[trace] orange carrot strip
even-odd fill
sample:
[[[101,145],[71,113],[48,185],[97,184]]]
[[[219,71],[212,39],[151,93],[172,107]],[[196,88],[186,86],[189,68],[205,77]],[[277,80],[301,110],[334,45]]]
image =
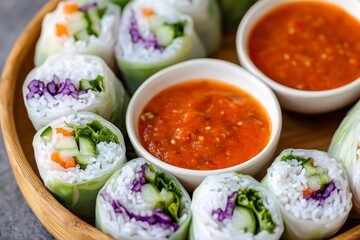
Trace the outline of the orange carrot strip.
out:
[[[314,190],[310,188],[308,188],[303,191],[303,195],[306,197],[307,196],[312,196],[314,192]]]
[[[56,128],[56,132],[59,133],[63,134],[63,136],[72,136],[72,133],[63,128]]]
[[[69,3],[70,4],[66,4],[63,9],[64,13],[69,14],[73,13],[78,11],[78,6],[77,4]]]
[[[72,157],[67,159],[65,164],[65,168],[71,168],[76,167],[76,162],[75,158]]]
[[[150,8],[143,8],[142,11],[143,15],[147,17],[149,17],[153,15],[154,13],[154,11]]]
[[[53,152],[51,155],[52,162],[53,161],[57,163],[63,167],[65,168],[65,164],[66,164],[61,157],[59,152]]]
[[[66,26],[66,25],[60,23],[56,23],[55,27],[56,33],[56,35],[60,37],[60,36],[64,35],[68,36],[68,30]]]

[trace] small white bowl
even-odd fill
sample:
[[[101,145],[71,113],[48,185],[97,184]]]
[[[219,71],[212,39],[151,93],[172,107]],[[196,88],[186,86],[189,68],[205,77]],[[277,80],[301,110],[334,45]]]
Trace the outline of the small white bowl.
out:
[[[248,41],[250,33],[257,22],[274,9],[284,4],[298,2],[309,2],[309,0],[262,0],[253,5],[243,18],[237,30],[236,43],[238,57],[241,65],[263,81],[274,90],[282,107],[296,112],[305,113],[320,113],[327,112],[338,109],[354,101],[360,97],[360,78],[359,78],[344,86],[335,89],[320,91],[309,91],[299,90],[282,85],[274,81],[261,72],[255,65],[250,58],[248,54]],[[328,3],[338,6],[360,21],[360,1],[354,0],[312,0],[314,1]]]
[[[239,66],[226,61],[211,59],[196,59],[177,64],[167,68],[155,74],[145,81],[137,90],[133,96],[129,104],[126,116],[126,127],[131,142],[138,155],[147,159],[151,162],[176,176],[179,180],[189,191],[193,191],[207,175],[224,172],[233,171],[249,174],[254,176],[262,171],[264,172],[276,149],[278,143],[282,125],[282,119],[280,106],[274,93],[263,83],[245,70]],[[171,86],[191,80],[197,79],[209,79],[233,85],[249,93],[261,103],[267,112],[271,123],[271,133],[269,142],[261,152],[251,159],[245,162],[232,167],[214,170],[193,170],[174,166],[166,163],[158,159],[149,153],[142,145],[139,139],[138,126],[138,122],[142,111],[146,104],[156,95],[161,91]]]

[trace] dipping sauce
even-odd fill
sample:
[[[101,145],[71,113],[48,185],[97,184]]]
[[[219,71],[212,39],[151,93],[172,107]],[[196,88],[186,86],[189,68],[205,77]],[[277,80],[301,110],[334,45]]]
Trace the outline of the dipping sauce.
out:
[[[249,94],[233,86],[206,79],[190,81],[167,88],[150,100],[141,113],[139,121],[139,134],[142,144],[152,155],[169,164],[189,169],[205,170],[218,169],[230,167],[246,161],[256,155],[265,147],[269,140],[271,131],[269,118],[262,105]]]
[[[295,89],[315,91],[333,89],[347,84],[355,80],[360,77],[360,21],[356,19],[337,6],[324,3],[314,2],[299,2],[283,5],[269,13],[256,24],[251,33],[248,41],[249,55],[256,67],[271,79],[281,84]]]

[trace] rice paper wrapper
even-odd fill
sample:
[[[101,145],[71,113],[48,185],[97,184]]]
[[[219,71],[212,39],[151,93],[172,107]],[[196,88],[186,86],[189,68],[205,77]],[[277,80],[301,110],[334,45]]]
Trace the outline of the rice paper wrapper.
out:
[[[250,176],[230,172],[207,176],[193,193],[191,208],[193,216],[190,232],[190,239],[196,240],[227,239],[260,239],[280,239],[284,229],[283,221],[273,195],[262,185]],[[246,209],[246,213],[250,209],[251,204],[256,205],[263,210],[256,213],[253,209],[250,219],[245,215],[238,214],[236,209]],[[249,199],[247,208],[242,205],[238,205],[239,198],[244,198],[244,193]],[[268,221],[264,224],[255,219],[258,214]],[[254,191],[258,197],[254,201]]]
[[[76,53],[96,55],[104,59],[109,66],[113,69],[116,69],[114,50],[120,19],[120,8],[107,0],[82,0],[80,1],[70,0],[68,1],[61,1],[53,12],[46,14],[43,20],[40,37],[36,45],[34,63],[35,61],[35,66],[39,66],[50,56],[59,53]],[[72,16],[81,12],[81,8],[93,5],[94,3],[101,7],[106,7],[105,13],[101,19],[98,35],[89,35],[88,39],[84,38],[84,39],[77,40],[75,36],[79,32],[71,32],[71,28],[80,29],[79,20],[85,20],[82,18],[76,18],[72,19]],[[65,5],[74,4],[78,5],[79,9],[76,13],[68,14],[64,12]],[[56,29],[57,23],[67,27],[66,28],[67,35],[57,36]],[[86,24],[84,24],[84,29],[86,30]]]
[[[195,58],[200,58],[206,56],[205,50],[196,33],[194,28],[193,21],[190,17],[179,12],[164,1],[140,0],[129,2],[124,9],[118,37],[118,41],[115,53],[118,65],[124,76],[127,87],[131,93],[134,93],[139,86],[148,78],[155,73],[169,66],[177,63]],[[160,46],[154,32],[152,32],[150,24],[147,17],[142,16],[142,9],[152,9],[154,16],[159,19],[160,25],[165,23],[170,24],[184,23],[185,21],[183,36],[174,38],[169,46],[164,47]]]
[[[194,22],[195,29],[199,37],[205,48],[208,55],[212,55],[219,49],[221,41],[221,18],[220,9],[217,0],[166,0],[174,7],[181,12],[190,16],[191,16]]]
[[[145,158],[136,158],[123,165],[107,182],[98,194],[96,205],[96,224],[97,228],[113,237],[115,239],[130,240],[139,239],[169,239],[173,240],[184,239],[188,239],[188,233],[192,216],[190,209],[191,200],[189,195],[185,189],[177,179],[172,175],[151,164]],[[145,185],[149,184],[148,180],[141,183],[141,176],[144,177],[144,172],[140,173],[144,166],[150,166],[156,172],[166,175],[167,180],[165,182],[172,182],[166,186],[171,186],[173,192],[180,191],[182,196],[178,211],[179,217],[179,223],[172,222],[170,225],[164,222],[160,223],[158,217],[154,218],[155,214],[159,209],[149,207],[149,201],[151,202],[153,195],[145,193]],[[175,233],[172,228],[174,224],[179,226]],[[147,178],[146,171],[145,172],[145,179]]]
[[[37,131],[46,125],[62,116],[82,111],[91,112],[95,113],[115,124],[119,128],[124,131],[125,129],[125,115],[127,106],[129,101],[129,97],[120,81],[102,59],[96,56],[88,55],[66,53],[55,55],[50,57],[41,65],[33,69],[27,76],[23,84],[23,95],[24,103],[28,113],[29,118]],[[68,80],[75,86],[76,92],[80,91],[81,80],[91,80],[95,79],[101,75],[103,88],[100,92],[87,90],[85,94],[77,96],[78,100],[67,93],[62,93],[60,90],[62,85]],[[29,98],[29,94],[31,91],[31,85],[34,80],[43,82],[43,90],[36,96]],[[53,97],[49,90],[49,83],[54,82],[54,79],[58,81],[57,92]]]
[[[351,217],[358,219],[360,219],[360,163],[359,159],[360,155],[359,149],[360,143],[360,102],[358,102],[348,113],[346,117],[343,120],[333,136],[329,147],[328,152],[332,155],[339,161],[340,161],[344,168],[349,182],[351,191],[353,195],[353,208],[351,213]]]
[[[86,221],[93,221],[95,216],[95,208],[96,198],[99,191],[114,172],[119,169],[122,164],[126,162],[125,152],[126,152],[123,136],[119,129],[109,122],[97,115],[92,113],[83,112],[81,113],[70,115],[57,119],[38,131],[34,137],[33,142],[34,153],[37,166],[41,177],[46,187],[54,196],[59,202],[76,215]],[[72,124],[78,124],[79,122],[88,123],[94,120],[98,120],[102,125],[110,130],[118,139],[121,153],[115,156],[115,153],[111,155],[113,162],[105,167],[103,163],[95,163],[96,167],[93,167],[91,171],[85,173],[77,164],[76,168],[71,168],[65,169],[51,160],[52,151],[55,151],[53,146],[45,146],[44,139],[40,136],[49,125],[54,129],[60,126],[64,126],[64,122]],[[100,173],[98,168],[103,169]],[[113,159],[117,158],[117,162]]]
[[[286,149],[277,157],[269,169],[267,174],[262,181],[262,184],[272,192],[279,207],[285,224],[284,239],[299,239],[308,240],[317,239],[326,239],[335,234],[342,226],[345,222],[348,216],[352,206],[351,199],[351,195],[348,182],[341,164],[335,159],[326,153],[321,151],[314,150]],[[317,202],[317,206],[313,205],[311,209],[304,210],[304,203],[300,201],[296,203],[290,202],[287,207],[284,203],[283,196],[278,194],[280,186],[294,177],[285,171],[286,167],[281,167],[282,171],[275,171],[271,173],[271,169],[276,164],[284,160],[280,158],[292,154],[306,158],[310,157],[317,165],[327,169],[329,174],[337,174],[337,179],[331,180],[336,183],[336,188],[334,191],[338,192],[339,197],[334,201],[333,206],[328,202],[323,203],[323,208],[318,207],[322,205]],[[297,199],[296,196],[303,195],[303,192],[295,193],[288,189],[286,197]],[[302,189],[302,187],[292,185],[291,189]],[[306,180],[298,180],[299,184],[305,184]],[[303,201],[308,201],[304,196]],[[278,178],[278,182],[273,180]],[[288,209],[293,208],[293,212]],[[302,173],[307,170],[301,170]]]

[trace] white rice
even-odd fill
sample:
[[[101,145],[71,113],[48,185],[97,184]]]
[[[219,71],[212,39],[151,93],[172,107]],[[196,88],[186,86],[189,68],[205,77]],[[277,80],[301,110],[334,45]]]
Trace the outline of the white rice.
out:
[[[165,239],[174,232],[172,227],[165,230],[157,225],[151,225],[146,222],[138,221],[129,218],[128,214],[116,214],[110,202],[101,197],[99,197],[100,204],[96,208],[100,208],[102,221],[106,226],[112,236],[119,239]],[[107,193],[111,198],[120,202],[126,209],[135,214],[143,216],[151,216],[153,209],[143,199],[140,192],[133,191],[128,187],[133,183],[134,179],[139,179],[138,172],[145,162],[142,158],[138,158],[127,163],[121,169],[121,173],[115,178],[111,178],[105,187],[101,191]],[[184,207],[179,223],[180,225],[186,219],[189,213],[190,205],[189,200],[184,196],[181,203]]]
[[[267,178],[268,182],[268,186],[273,193],[278,199],[280,203],[290,215],[296,218],[304,220],[310,220],[316,223],[325,222],[336,219],[341,216],[351,208],[351,195],[344,171],[340,163],[325,153],[320,151],[300,150],[286,150],[277,159],[268,170]],[[312,199],[306,200],[303,195],[303,191],[308,188],[308,181],[305,175],[305,170],[301,164],[295,159],[288,161],[280,161],[281,157],[290,153],[292,151],[293,151],[293,155],[314,159],[314,166],[319,166],[326,169],[329,177],[334,181],[336,188],[327,199],[326,198],[323,204],[316,200]]]
[[[53,129],[52,141],[48,143],[41,141],[36,145],[36,151],[39,155],[37,156],[38,166],[41,166],[44,182],[51,180],[60,180],[60,181],[72,184],[85,182],[105,174],[113,170],[115,166],[119,164],[120,161],[124,160],[125,150],[122,145],[111,142],[110,143],[102,142],[96,145],[97,157],[91,157],[91,161],[83,171],[77,163],[76,168],[71,168],[65,169],[51,160],[51,154],[55,151],[54,147],[55,143],[64,137],[62,134],[57,134],[54,129],[59,127],[62,128],[69,129],[64,122],[79,125],[83,125],[92,122],[92,119],[86,118],[81,118],[76,115],[65,117],[63,123],[52,127]],[[119,141],[123,141],[120,138]]]
[[[269,198],[268,193],[260,183],[248,176],[242,176],[232,173],[225,173],[208,176],[194,192],[191,207],[193,215],[192,224],[192,228],[195,239],[202,239],[206,240],[215,239],[266,239],[278,239],[283,230],[282,220],[280,216],[280,213],[273,200]],[[264,205],[270,212],[273,220],[277,226],[274,231],[274,234],[271,234],[265,230],[263,230],[254,236],[252,233],[246,232],[237,228],[237,222],[234,222],[230,219],[226,219],[222,222],[217,220],[218,215],[216,214],[212,215],[212,211],[220,208],[224,210],[226,207],[228,198],[232,193],[241,189],[247,189],[249,188],[257,190],[262,196]]]
[[[101,63],[97,58],[87,57],[83,55],[69,55],[65,54],[51,57],[45,63],[34,70],[29,75],[26,81],[27,85],[34,79],[43,81],[45,85],[53,80],[55,74],[59,79],[60,83],[63,83],[68,77],[79,91],[79,84],[80,80],[92,80],[99,76],[105,77],[105,70]],[[78,100],[70,96],[61,94],[54,97],[47,92],[42,96],[35,95],[35,97],[27,100],[28,107],[28,111],[37,117],[61,116],[63,113],[76,112],[87,108],[92,105],[96,97],[103,95],[103,92],[94,92],[88,89],[87,93],[80,95]],[[26,85],[25,95],[29,92]]]
[[[185,27],[185,35],[193,34],[195,33],[191,33],[193,27],[191,18],[177,11],[165,2],[161,1],[145,0],[137,0],[129,4],[124,10],[120,27],[117,48],[116,46],[117,57],[138,63],[152,63],[161,61],[165,59],[170,59],[176,55],[180,49],[182,49],[185,42],[185,37],[179,37],[173,40],[173,42],[162,51],[152,48],[145,48],[143,43],[139,42],[137,43],[133,43],[129,30],[131,21],[132,14],[135,14],[139,31],[142,36],[146,39],[151,35],[148,19],[142,15],[142,8],[149,8],[153,9],[156,15],[161,17],[168,23],[176,23],[184,20],[188,21]]]

